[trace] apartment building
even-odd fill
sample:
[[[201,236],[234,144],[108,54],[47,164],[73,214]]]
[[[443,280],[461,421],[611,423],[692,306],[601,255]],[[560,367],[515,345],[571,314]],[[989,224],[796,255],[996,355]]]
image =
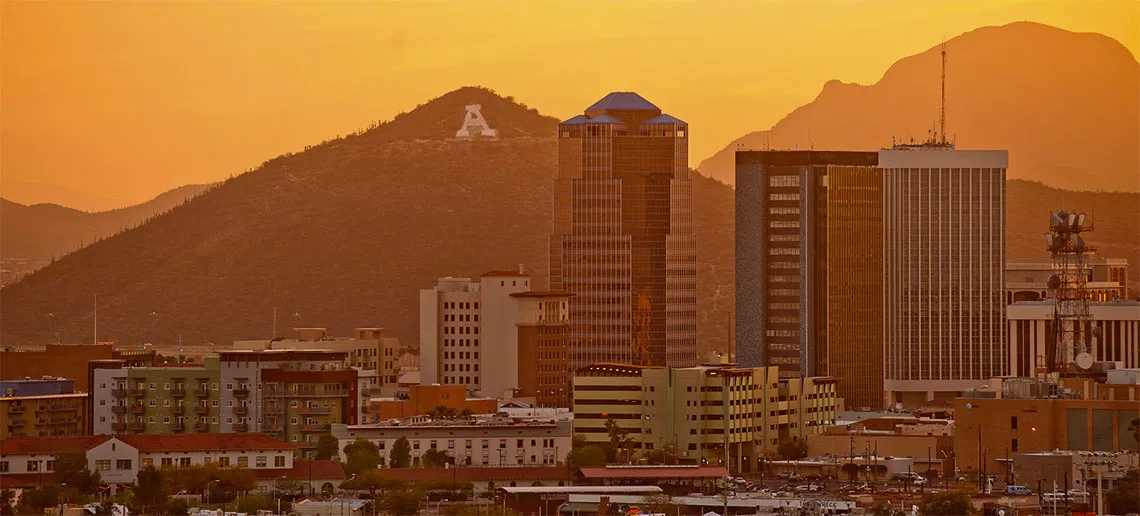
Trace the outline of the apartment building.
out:
[[[753,471],[757,458],[774,455],[780,444],[786,441],[797,441],[823,431],[825,425],[834,424],[836,411],[836,379],[827,377],[780,378],[779,367],[741,368],[722,359],[718,363],[686,368],[669,368],[615,364],[598,364],[578,369],[574,377],[573,406],[576,433],[592,443],[607,443],[610,439],[606,424],[611,419],[632,438],[631,455],[646,450],[665,449],[676,453],[679,461],[687,463],[725,463],[733,471]]]
[[[520,302],[534,302],[538,297],[517,297],[516,294],[531,292],[531,280],[521,265],[517,270],[492,271],[485,273],[475,283],[469,278],[444,277],[439,279],[435,288],[420,290],[420,328],[421,384],[462,385],[470,392],[490,397],[511,397],[519,386],[520,324],[535,326],[541,322],[533,316],[526,321],[520,320]],[[535,337],[527,332],[523,340]],[[553,321],[544,319],[543,324]]]
[[[221,467],[238,467],[252,469],[261,476],[269,475],[277,479],[293,470],[293,446],[261,434],[180,434],[176,435],[133,435],[38,438],[23,437],[0,440],[0,482],[7,487],[29,487],[54,483],[54,459],[57,454],[68,452],[81,452],[86,455],[89,469],[99,474],[104,483],[134,483],[140,470],[147,467],[172,468],[217,464]]]
[[[227,410],[232,411],[232,407],[223,406],[220,379],[220,365],[217,357],[206,357],[201,364],[184,364],[149,367],[123,367],[122,362],[102,361],[105,367],[92,367],[91,386],[92,408],[90,429],[94,435],[121,434],[146,434],[151,435],[220,432]]]
[[[396,441],[402,437],[409,439],[413,465],[420,465],[424,453],[431,449],[443,450],[460,465],[511,466],[558,465],[572,447],[572,424],[568,421],[528,421],[506,418],[486,418],[482,419],[406,421],[395,424],[363,425],[334,425],[332,433],[338,440],[342,456],[344,447],[360,436],[377,444],[385,465]]]
[[[74,391],[75,381],[71,379],[55,378],[43,378],[35,380],[0,381],[0,440],[17,437],[35,437],[84,435],[87,393]]]
[[[569,330],[569,302],[572,295],[566,292],[539,292],[532,291],[512,294],[517,303],[518,361],[518,386],[514,398],[533,398],[535,405],[541,407],[570,407],[570,387],[569,348],[567,337]]]
[[[371,328],[355,328],[353,337],[329,337],[327,328],[294,328],[297,334],[296,338],[265,340],[250,340],[234,341],[231,347],[235,350],[261,351],[272,350],[323,350],[342,351],[347,352],[345,366],[375,372],[375,379],[369,392],[363,392],[362,395],[391,395],[397,388],[399,370],[400,348],[399,338],[385,337],[383,328],[369,327]]]
[[[320,435],[328,433],[332,424],[341,423],[355,424],[360,416],[359,374],[356,369],[346,366],[348,351],[317,350],[290,350],[238,351],[219,351],[220,401],[226,412],[220,427],[220,432],[264,432],[273,437],[294,444],[305,454],[314,451]]]

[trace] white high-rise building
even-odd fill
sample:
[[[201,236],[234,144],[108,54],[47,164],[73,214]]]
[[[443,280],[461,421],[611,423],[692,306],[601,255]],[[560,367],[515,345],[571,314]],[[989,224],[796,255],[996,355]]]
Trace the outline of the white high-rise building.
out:
[[[898,147],[880,152],[879,165],[883,170],[885,397],[888,404],[916,405],[929,399],[948,399],[1008,370],[1004,307],[1006,171],[1008,164],[1008,151],[955,150],[948,145]]]
[[[530,279],[521,266],[515,271],[493,271],[481,275],[477,283],[468,278],[441,277],[434,288],[420,291],[420,342],[421,384],[464,385],[471,392],[479,392],[486,396],[501,397],[504,392],[518,387],[518,330],[516,326],[518,311],[517,302],[510,294],[531,291]]]

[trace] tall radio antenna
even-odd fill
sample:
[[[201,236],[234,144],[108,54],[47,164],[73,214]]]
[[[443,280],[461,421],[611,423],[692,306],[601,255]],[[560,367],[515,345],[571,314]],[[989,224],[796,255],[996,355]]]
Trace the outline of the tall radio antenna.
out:
[[[941,76],[941,101],[940,124],[940,143],[945,144],[947,143],[946,136],[946,131],[945,124],[946,120],[945,105],[945,89],[946,67],[946,42],[944,38],[942,45],[941,52],[942,63]]]

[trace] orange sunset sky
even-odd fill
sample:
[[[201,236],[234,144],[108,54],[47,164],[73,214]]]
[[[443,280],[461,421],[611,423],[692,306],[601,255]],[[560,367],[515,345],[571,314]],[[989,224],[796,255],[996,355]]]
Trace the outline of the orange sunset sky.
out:
[[[0,195],[20,203],[55,202],[82,209],[106,209],[140,202],[175,186],[219,180],[255,166],[267,158],[367,126],[463,85],[484,85],[564,120],[612,90],[634,90],[691,124],[691,166],[748,131],[768,128],[795,107],[810,101],[829,79],[873,84],[893,62],[974,28],[1025,20],[1111,36],[1140,56],[1140,3],[1133,1],[958,1],[950,2],[877,1],[635,2],[247,2],[3,2],[0,20],[0,115]]]

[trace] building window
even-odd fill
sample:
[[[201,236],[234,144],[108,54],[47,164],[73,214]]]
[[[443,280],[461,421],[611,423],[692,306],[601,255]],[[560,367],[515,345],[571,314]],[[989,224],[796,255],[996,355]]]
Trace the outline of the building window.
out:
[[[265,456],[257,456],[255,461],[256,467],[261,468],[265,468],[267,465],[267,457]]]
[[[285,465],[285,456],[281,455],[279,455],[274,457],[274,461],[275,467],[284,467]]]
[[[191,465],[191,458],[189,457],[182,457],[180,458],[179,459],[179,467],[190,467]]]
[[[169,468],[173,467],[173,458],[161,458],[160,462],[162,467],[165,468]]]
[[[1019,449],[1018,444],[1018,439],[1015,438],[1011,440],[1011,451],[1014,452],[1018,452]]]
[[[142,467],[144,468],[153,467],[153,459],[151,458],[143,458],[142,461]]]
[[[227,456],[223,456],[219,458],[219,466],[223,468],[226,468],[230,466],[230,458]]]
[[[116,459],[116,470],[128,470],[132,469],[132,459]]]
[[[1011,416],[1011,424],[1010,428],[1015,430],[1018,429],[1018,420],[1017,416]]]
[[[96,471],[111,471],[111,461],[108,459],[103,459],[101,460],[96,460]]]
[[[48,472],[54,471],[54,460],[50,459],[46,461],[46,471],[50,471]]]
[[[248,456],[239,456],[237,462],[238,467],[243,468],[248,468]]]

